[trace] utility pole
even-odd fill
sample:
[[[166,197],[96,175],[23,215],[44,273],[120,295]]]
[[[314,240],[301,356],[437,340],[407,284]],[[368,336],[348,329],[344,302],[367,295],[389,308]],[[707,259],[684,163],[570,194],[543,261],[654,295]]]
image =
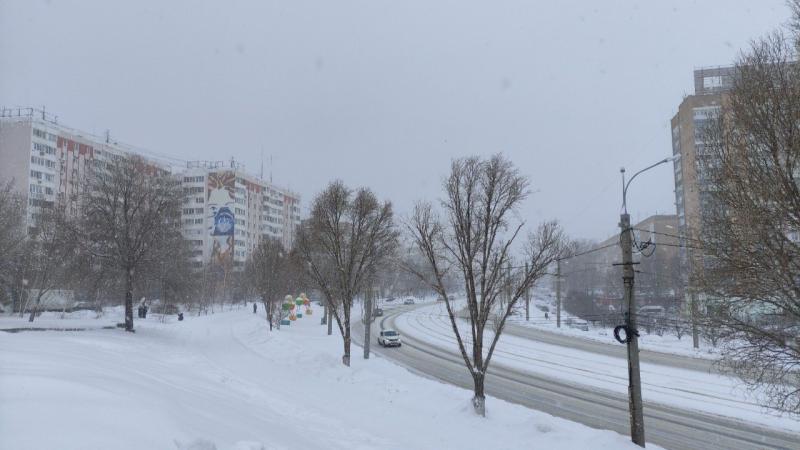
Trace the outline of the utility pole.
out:
[[[690,292],[691,306],[690,304],[691,312],[691,320],[692,334],[693,348],[698,350],[699,346],[699,341],[698,322],[697,318],[698,314],[697,295],[693,288]]]
[[[364,304],[364,327],[365,331],[364,344],[364,359],[369,359],[370,349],[370,337],[372,317],[372,290],[370,285],[365,291]]]
[[[556,315],[556,319],[557,327],[560,328],[561,324],[561,259],[557,260],[556,285],[557,308]]]
[[[525,309],[526,321],[529,321],[529,314],[530,292],[530,288],[529,286],[526,290],[525,297],[526,295]],[[525,268],[525,273],[527,276],[529,268],[528,264],[526,261]]]
[[[328,299],[326,297],[327,311],[327,335],[332,335],[333,311],[333,307],[330,303]]]
[[[641,447],[645,447],[645,437],[639,361],[638,334],[636,323],[636,307],[634,291],[634,274],[632,252],[632,243],[630,221],[630,216],[626,212],[621,214],[620,219],[623,279],[624,287],[625,318],[628,364],[629,386],[629,403],[631,434],[632,441]]]

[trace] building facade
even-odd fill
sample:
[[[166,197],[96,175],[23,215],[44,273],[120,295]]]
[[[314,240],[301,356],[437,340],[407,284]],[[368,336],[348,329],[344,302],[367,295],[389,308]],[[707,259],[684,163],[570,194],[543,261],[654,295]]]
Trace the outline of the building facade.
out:
[[[184,195],[184,204],[182,212],[183,235],[192,245],[192,261],[195,266],[209,265],[216,268],[240,268],[263,238],[278,239],[287,250],[293,245],[294,237],[300,222],[300,198],[298,194],[246,173],[241,165],[233,161],[190,161],[180,174]]]
[[[735,67],[718,67],[694,70],[694,81],[695,93],[684,98],[671,122],[671,133],[673,154],[681,157],[674,162],[675,200],[679,234],[681,238],[680,258],[684,282],[690,289],[693,284],[691,273],[703,264],[703,256],[699,251],[693,250],[687,243],[700,240],[705,211],[710,211],[711,193],[713,187],[704,168],[710,156],[706,148],[707,137],[706,132],[707,126],[720,112],[725,95],[732,87]]]
[[[300,198],[298,194],[246,173],[241,165],[234,162],[189,162],[179,167],[142,154],[141,150],[111,140],[110,136],[100,137],[64,126],[41,110],[27,109],[0,109],[0,184],[10,183],[25,199],[27,227],[33,227],[42,208],[60,207],[73,217],[80,213],[80,195],[90,171],[115,159],[137,155],[145,159],[147,169],[171,173],[180,181],[184,195],[182,210],[182,232],[192,248],[191,260],[196,267],[209,264],[229,270],[241,267],[263,237],[278,239],[287,249],[291,247],[300,221]]]
[[[140,155],[131,147],[112,141],[109,136],[100,137],[64,126],[42,111],[29,108],[0,111],[0,183],[11,182],[14,189],[24,196],[26,207],[26,220],[28,227],[34,226],[38,215],[43,208],[61,207],[72,217],[78,216],[80,209],[80,193],[85,187],[85,182],[90,171],[118,158]],[[170,170],[169,165],[144,156],[147,169],[166,172]]]

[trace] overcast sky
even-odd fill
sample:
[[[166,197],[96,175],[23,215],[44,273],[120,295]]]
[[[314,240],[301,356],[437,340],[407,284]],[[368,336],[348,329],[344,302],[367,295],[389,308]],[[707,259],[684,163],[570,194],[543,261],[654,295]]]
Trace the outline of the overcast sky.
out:
[[[521,213],[530,223],[558,218],[572,236],[604,239],[615,231],[620,207],[619,166],[634,171],[671,154],[669,122],[683,96],[693,91],[693,68],[730,64],[748,42],[785,23],[790,14],[783,0],[613,1],[302,1],[78,1],[0,0],[0,106],[45,106],[67,125],[99,134],[108,128],[116,139],[183,160],[241,160],[250,172],[258,174],[262,150],[275,182],[301,192],[306,210],[309,199],[335,177],[352,186],[370,186],[380,197],[392,200],[399,214],[407,214],[416,200],[440,198],[442,179],[453,157],[504,152],[530,177],[534,191]],[[643,175],[631,188],[628,205],[634,221],[653,213],[675,213],[672,168],[665,166]]]

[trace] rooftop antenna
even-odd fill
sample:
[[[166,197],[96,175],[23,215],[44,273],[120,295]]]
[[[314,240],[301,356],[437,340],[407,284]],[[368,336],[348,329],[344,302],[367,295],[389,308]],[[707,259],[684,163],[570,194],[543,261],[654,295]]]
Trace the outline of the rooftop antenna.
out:
[[[264,178],[264,162],[263,145],[261,148],[261,158],[260,175],[260,179],[263,180]]]
[[[270,156],[270,184],[274,183],[273,182],[272,171],[273,166],[273,162],[272,153]]]

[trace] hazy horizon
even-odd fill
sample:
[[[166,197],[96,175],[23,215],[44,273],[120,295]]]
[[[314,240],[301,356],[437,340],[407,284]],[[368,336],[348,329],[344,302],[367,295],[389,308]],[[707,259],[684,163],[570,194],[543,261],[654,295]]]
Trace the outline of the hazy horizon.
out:
[[[790,13],[783,0],[759,2],[759,9],[746,1],[675,2],[669,5],[623,1],[604,3],[570,1],[556,4],[453,2],[339,2],[335,4],[303,2],[141,2],[111,5],[100,1],[0,1],[0,106],[44,106],[68,126],[101,135],[108,128],[114,139],[181,160],[238,160],[257,175],[263,150],[266,178],[302,194],[304,214],[310,199],[332,179],[341,179],[350,186],[370,186],[380,197],[394,201],[398,215],[406,214],[417,199],[437,199],[452,157],[503,152],[531,179],[534,192],[521,213],[532,226],[544,219],[558,218],[573,237],[604,239],[615,231],[620,205],[620,165],[631,172],[671,155],[669,122],[684,95],[693,93],[693,68],[731,64],[748,42],[786,23]],[[629,209],[634,221],[655,213],[674,214],[673,175],[668,165],[637,179],[630,192]]]

